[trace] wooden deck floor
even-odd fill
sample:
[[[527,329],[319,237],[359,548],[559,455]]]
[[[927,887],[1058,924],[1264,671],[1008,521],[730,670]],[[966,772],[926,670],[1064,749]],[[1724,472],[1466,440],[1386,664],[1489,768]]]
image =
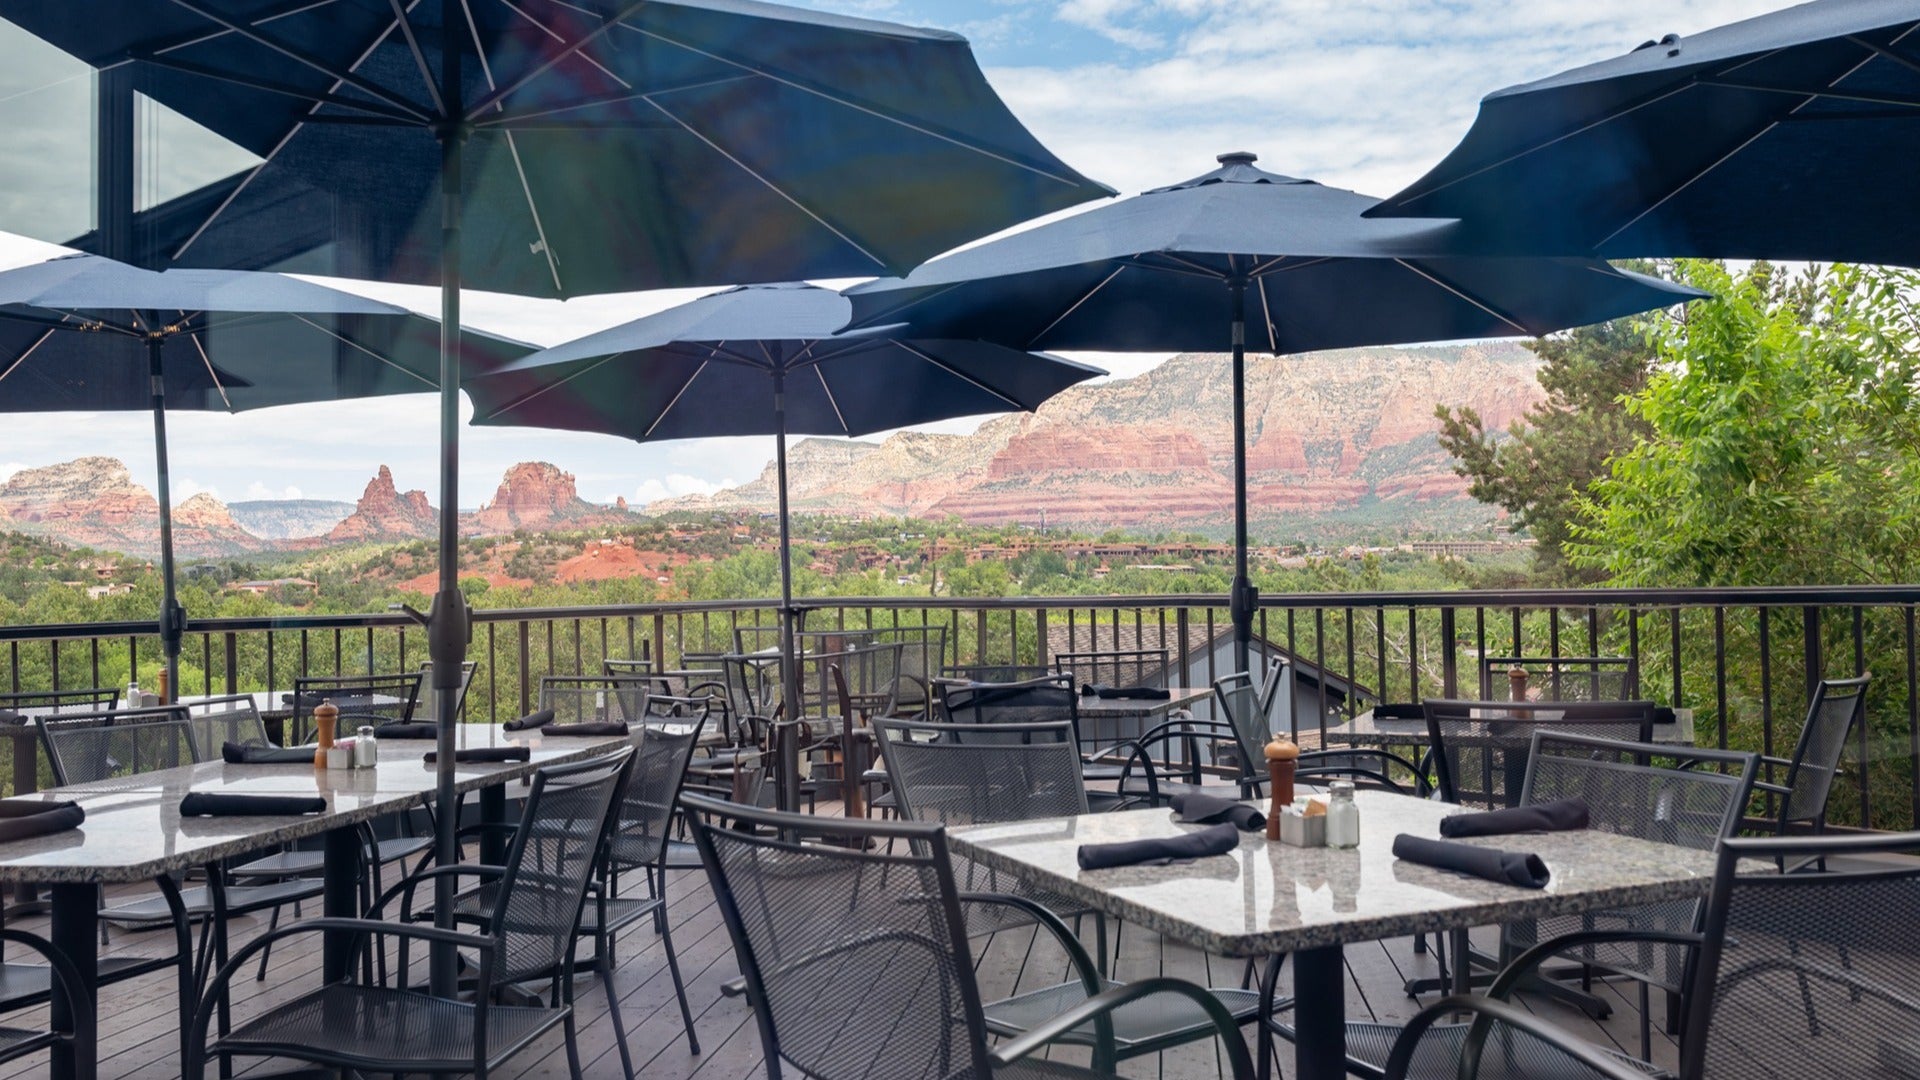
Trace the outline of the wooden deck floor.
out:
[[[755,1026],[744,1000],[721,997],[721,985],[738,974],[721,918],[701,874],[685,873],[670,882],[673,934],[703,1053],[689,1053],[660,946],[650,927],[630,931],[620,942],[615,984],[637,1069],[649,1080],[750,1080],[765,1076]],[[159,1080],[179,1075],[173,984],[165,974],[106,989],[102,996],[101,1077]],[[1416,955],[1408,938],[1348,948],[1348,1016],[1392,1022],[1409,1016],[1421,1005],[1401,990],[1406,978],[1436,972],[1432,955]],[[1219,985],[1238,985],[1243,964],[1207,956],[1131,925],[1114,934],[1115,977],[1124,979],[1163,974]],[[999,933],[978,949],[977,973],[984,994],[990,998],[1062,981],[1066,962],[1055,946],[1028,930]],[[318,941],[275,952],[266,982],[237,982],[236,1018],[243,1018],[312,987],[319,976]],[[1523,1004],[1596,1042],[1631,1053],[1638,1047],[1638,1016],[1631,990],[1606,988],[1616,1010],[1605,1023],[1539,998],[1522,997]],[[587,1077],[616,1079],[622,1075],[604,995],[596,979],[580,983],[581,1048]],[[1196,1079],[1219,1075],[1214,1046],[1204,1044],[1124,1064],[1125,1076]],[[565,1077],[568,1069],[557,1033],[521,1056],[504,1074],[508,1077]],[[146,952],[166,945],[157,935],[115,933],[103,955]],[[45,1054],[0,1067],[0,1080],[46,1075]],[[1656,1059],[1671,1067],[1677,1048],[1655,1028]],[[234,941],[245,941],[260,925],[252,920],[235,920]],[[45,932],[45,919],[14,919],[10,925]],[[1283,1046],[1279,1076],[1291,1075],[1291,1049]],[[20,1014],[25,1022],[40,1022],[39,1016]]]

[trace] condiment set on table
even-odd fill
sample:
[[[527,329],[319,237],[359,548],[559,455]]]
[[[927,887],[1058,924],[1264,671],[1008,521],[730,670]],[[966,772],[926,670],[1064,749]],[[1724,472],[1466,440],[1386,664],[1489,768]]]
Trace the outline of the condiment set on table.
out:
[[[1357,848],[1360,836],[1359,812],[1354,800],[1354,786],[1351,781],[1336,780],[1329,783],[1329,796],[1296,796],[1294,786],[1300,752],[1297,745],[1277,734],[1264,750],[1269,773],[1270,804],[1265,833],[1269,840],[1297,847]]]
[[[314,764],[316,768],[342,770],[374,767],[377,763],[377,743],[372,725],[359,726],[355,736],[335,738],[339,710],[330,700],[326,700],[313,710],[317,731],[316,750]]]

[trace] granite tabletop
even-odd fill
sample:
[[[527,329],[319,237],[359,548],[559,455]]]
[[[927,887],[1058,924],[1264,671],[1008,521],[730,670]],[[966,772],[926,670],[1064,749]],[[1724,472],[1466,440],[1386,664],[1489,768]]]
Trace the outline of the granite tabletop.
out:
[[[378,765],[371,769],[331,770],[305,765],[231,765],[214,761],[37,792],[21,798],[77,801],[86,811],[86,821],[75,830],[0,845],[0,883],[110,883],[148,880],[160,873],[193,867],[430,802],[437,784],[436,768],[423,760],[433,740],[380,740]],[[539,767],[587,759],[628,744],[625,738],[546,738],[537,730],[509,732],[499,725],[460,725],[455,739],[459,748],[524,745],[531,750],[529,762],[456,764],[456,789],[462,793],[493,785],[528,780]],[[328,802],[327,812],[309,816],[182,818],[177,808],[188,792],[267,795],[318,795]]]
[[[1339,744],[1385,746],[1426,746],[1429,742],[1429,732],[1424,719],[1379,719],[1370,710],[1358,714],[1350,723],[1325,728],[1325,738],[1328,745]],[[1674,722],[1653,724],[1653,742],[1677,745],[1692,745],[1694,741],[1693,711],[1689,709],[1676,709]],[[1543,727],[1550,728],[1551,714],[1539,713]]]
[[[950,843],[958,853],[1217,955],[1245,957],[1703,895],[1710,889],[1715,861],[1709,853],[1590,831],[1496,837],[1462,842],[1539,854],[1551,869],[1551,883],[1542,890],[1524,889],[1399,861],[1390,852],[1397,833],[1437,838],[1440,818],[1460,811],[1456,806],[1385,792],[1358,791],[1363,840],[1358,850],[1302,849],[1267,841],[1262,833],[1242,833],[1239,846],[1227,854],[1170,865],[1081,871],[1076,858],[1078,846],[1164,836],[1199,827],[1175,823],[1166,808],[976,826],[949,830]]]

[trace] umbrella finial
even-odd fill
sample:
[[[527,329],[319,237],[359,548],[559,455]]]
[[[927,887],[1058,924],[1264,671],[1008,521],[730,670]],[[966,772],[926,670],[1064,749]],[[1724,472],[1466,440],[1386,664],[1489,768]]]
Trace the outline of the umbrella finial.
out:
[[[1223,166],[1244,165],[1253,165],[1257,160],[1257,155],[1247,151],[1234,151],[1217,155],[1216,161]]]

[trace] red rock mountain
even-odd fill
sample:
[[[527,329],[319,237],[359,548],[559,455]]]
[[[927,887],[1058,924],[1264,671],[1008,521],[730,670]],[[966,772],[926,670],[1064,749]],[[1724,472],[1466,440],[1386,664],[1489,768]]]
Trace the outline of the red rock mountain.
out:
[[[21,469],[0,486],[0,526],[57,538],[63,542],[145,556],[157,555],[159,547],[158,503],[148,489],[134,482],[127,467],[115,458],[95,456],[43,467]],[[174,510],[175,550],[180,558],[205,558],[238,555],[262,550],[270,545],[238,526],[221,502],[203,492],[178,505]]]
[[[1232,459],[1230,367],[1225,356],[1187,353],[1135,378],[1073,387],[1032,413],[995,418],[968,436],[900,433],[878,443],[807,438],[791,446],[790,469],[795,510],[840,514],[955,515],[972,522],[1050,522],[1094,528],[1180,528],[1222,534],[1230,527]],[[1496,431],[1543,397],[1534,356],[1516,344],[1503,342],[1444,347],[1355,349],[1295,357],[1248,356],[1249,489],[1254,525],[1264,539],[1314,539],[1360,530],[1442,530],[1486,523],[1494,512],[1471,499],[1435,439],[1434,404],[1469,405]],[[714,494],[657,501],[647,512],[716,509],[768,510],[773,506],[772,466],[756,481]]]
[[[402,493],[398,491],[388,466],[382,464],[356,504],[353,513],[332,528],[327,540],[334,542],[378,541],[432,538],[438,534],[434,509],[429,505],[426,493],[417,489]]]
[[[623,499],[612,509],[590,503],[579,497],[574,476],[547,462],[523,462],[508,469],[492,499],[477,511],[463,517],[462,530],[469,535],[485,535],[568,527],[590,527],[597,524],[610,524],[629,520]]]

